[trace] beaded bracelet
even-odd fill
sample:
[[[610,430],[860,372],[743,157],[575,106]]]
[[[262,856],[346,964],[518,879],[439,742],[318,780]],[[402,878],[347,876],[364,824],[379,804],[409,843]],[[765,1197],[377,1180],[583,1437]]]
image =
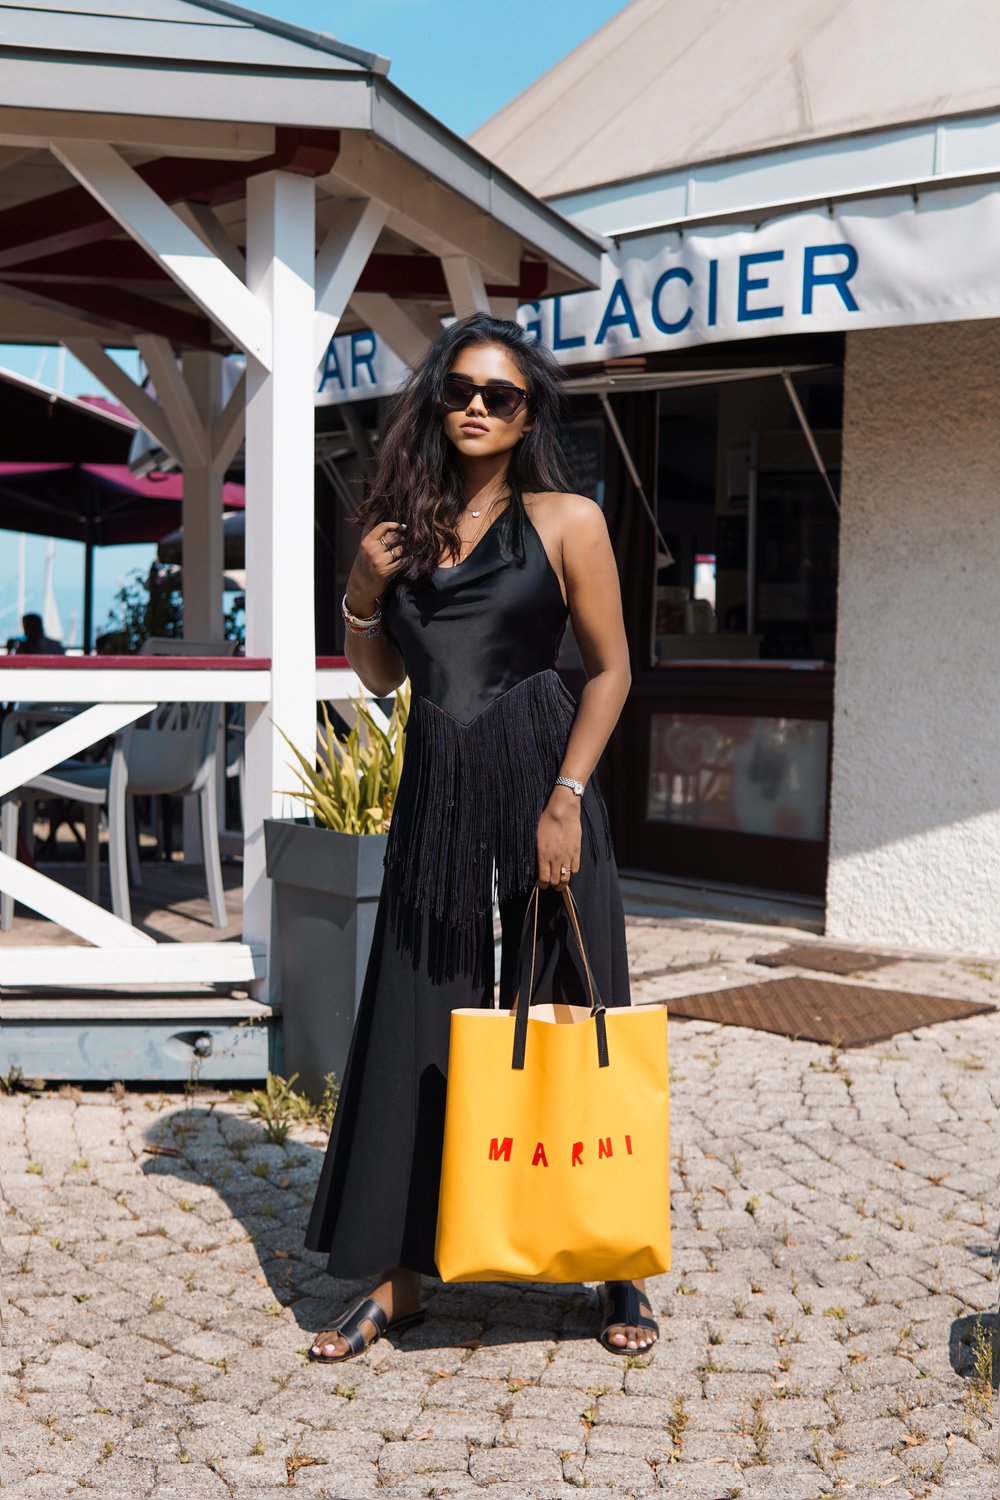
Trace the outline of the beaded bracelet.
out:
[[[361,617],[353,614],[348,610],[346,592],[342,600],[341,612],[349,633],[360,638],[371,638],[381,633],[382,629],[382,612],[380,602],[376,598],[374,613],[371,617]]]

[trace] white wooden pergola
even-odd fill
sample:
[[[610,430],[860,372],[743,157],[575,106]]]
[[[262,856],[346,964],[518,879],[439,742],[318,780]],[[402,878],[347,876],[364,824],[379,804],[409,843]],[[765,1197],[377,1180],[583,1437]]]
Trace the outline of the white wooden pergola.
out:
[[[241,441],[246,441],[247,654],[245,658],[0,658],[0,700],[91,704],[0,760],[0,796],[167,701],[243,701],[247,706],[243,934],[241,943],[162,944],[18,861],[0,856],[0,887],[81,939],[73,945],[0,949],[0,984],[39,987],[249,982],[260,1001],[276,996],[271,899],[264,863],[262,820],[291,809],[275,790],[287,784],[285,732],[300,746],[312,745],[318,697],[342,697],[357,686],[350,673],[316,668],[313,589],[314,375],[334,333],[373,328],[406,363],[420,355],[446,315],[489,309],[511,317],[519,299],[597,285],[602,244],[534,198],[392,86],[384,59],[216,0],[58,0],[0,5],[0,342],[64,343],[183,466],[185,633],[195,641],[222,639],[222,479]],[[106,350],[138,347],[155,385],[156,399],[133,383]],[[222,402],[222,361],[233,351],[246,354],[246,376],[228,402]]]

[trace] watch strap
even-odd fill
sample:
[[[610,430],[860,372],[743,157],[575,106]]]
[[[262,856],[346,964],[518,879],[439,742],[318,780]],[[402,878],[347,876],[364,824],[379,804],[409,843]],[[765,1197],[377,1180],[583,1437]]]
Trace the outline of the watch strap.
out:
[[[584,790],[584,783],[578,780],[562,775],[556,777],[554,784],[564,786],[572,790],[576,796],[582,797]]]

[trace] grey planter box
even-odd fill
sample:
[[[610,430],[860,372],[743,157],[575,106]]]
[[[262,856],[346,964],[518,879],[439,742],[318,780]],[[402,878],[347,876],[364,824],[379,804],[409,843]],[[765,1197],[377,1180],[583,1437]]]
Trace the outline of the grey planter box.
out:
[[[313,826],[304,819],[267,819],[264,824],[267,873],[275,885],[277,929],[281,979],[284,1077],[299,1072],[296,1086],[318,1103],[328,1071],[342,1081],[371,944],[388,835],[352,835]]]

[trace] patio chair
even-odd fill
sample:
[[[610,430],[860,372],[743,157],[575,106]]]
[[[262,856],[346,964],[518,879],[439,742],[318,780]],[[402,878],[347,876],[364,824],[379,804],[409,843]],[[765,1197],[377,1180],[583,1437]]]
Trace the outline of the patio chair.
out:
[[[139,795],[198,795],[204,863],[213,926],[227,926],[219,847],[216,793],[216,750],[220,705],[212,703],[163,703],[143,719],[126,727],[117,734],[109,763],[70,760],[27,783],[5,799],[0,824],[0,846],[5,854],[16,855],[19,805],[46,796],[70,799],[83,804],[86,833],[86,892],[89,900],[99,900],[98,818],[105,811],[109,832],[109,860],[113,913],[131,924],[128,865],[138,872],[138,848],[128,800]],[[232,655],[235,642],[146,641],[143,654]],[[0,930],[10,930],[13,918],[13,899],[5,892],[0,899]]]

